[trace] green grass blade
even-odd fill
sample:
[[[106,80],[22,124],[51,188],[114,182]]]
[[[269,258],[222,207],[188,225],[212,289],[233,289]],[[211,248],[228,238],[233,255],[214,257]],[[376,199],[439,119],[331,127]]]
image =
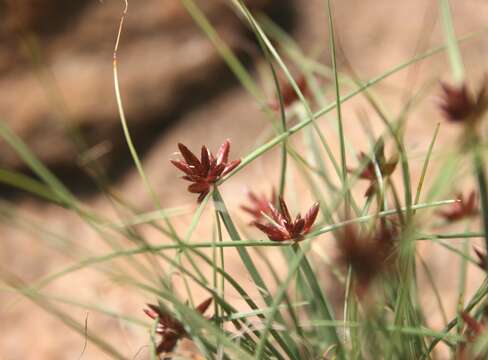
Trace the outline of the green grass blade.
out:
[[[462,83],[464,79],[464,68],[461,54],[459,48],[458,41],[456,37],[453,22],[449,0],[439,0],[440,4],[443,27],[447,45],[447,50],[451,67],[452,74],[454,82],[458,84]]]
[[[317,278],[316,273],[311,266],[305,254],[304,254],[300,264],[301,268],[313,295],[321,319],[328,321],[335,321],[331,306],[328,301],[325,294],[320,285]],[[332,328],[328,328],[323,330],[325,333],[325,339],[330,347],[332,345],[338,347],[338,356],[342,359],[344,355],[342,352],[342,345],[338,335],[336,329]],[[300,256],[299,248],[297,245],[293,247],[297,258]]]
[[[337,122],[338,126],[340,145],[342,180],[343,187],[345,187],[347,183],[347,166],[346,159],[345,138],[342,118],[340,90],[338,73],[337,69],[336,54],[335,35],[333,19],[330,0],[327,0],[328,30],[329,28],[329,44],[331,56],[333,73],[334,75],[334,83],[336,99]],[[349,210],[349,199],[350,195],[349,191],[345,191],[346,197],[345,201],[346,215]]]
[[[61,205],[62,203],[60,200],[52,190],[48,188],[43,184],[32,178],[21,173],[11,170],[4,169],[0,169],[0,182],[18,189],[32,194],[40,197],[44,199]]]
[[[421,174],[417,188],[415,199],[414,203],[415,205],[419,203],[420,197],[421,192],[427,171],[429,163],[432,153],[435,142],[436,141],[440,126],[440,122],[436,126],[434,134],[429,146],[427,153],[421,172]]]
[[[481,209],[483,221],[483,225],[485,237],[485,248],[488,252],[488,185],[486,177],[485,162],[479,145],[474,150],[474,163],[475,171],[478,182],[480,198]],[[488,262],[486,265],[486,270],[488,273]]]

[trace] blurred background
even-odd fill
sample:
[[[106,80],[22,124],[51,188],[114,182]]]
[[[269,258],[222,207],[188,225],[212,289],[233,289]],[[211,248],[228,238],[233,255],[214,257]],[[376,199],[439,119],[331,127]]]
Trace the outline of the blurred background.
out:
[[[104,183],[142,211],[152,211],[152,204],[134,166],[122,132],[114,91],[112,57],[117,29],[124,3],[117,0],[1,0],[0,5],[0,117],[71,190],[99,213],[111,214],[111,207],[94,180],[92,164],[96,161],[106,172]],[[260,105],[241,86],[213,45],[189,15],[179,0],[130,1],[118,54],[120,88],[130,130],[144,167],[164,207],[194,204],[194,197],[181,190],[177,172],[169,163],[180,140],[194,150],[205,143],[215,150],[226,137],[232,140],[231,158],[242,157],[263,142],[270,127]],[[361,79],[367,80],[418,54],[444,43],[437,1],[342,0],[332,1],[339,51],[339,67],[349,64]],[[99,254],[103,251],[96,234],[70,212],[5,185],[0,188],[2,198],[0,254],[1,267],[25,282],[34,281],[71,263],[76,254],[59,253],[58,245],[45,246],[46,234],[32,230],[20,231],[19,219],[28,219]],[[24,298],[2,290],[0,297],[0,359],[75,359],[83,351],[83,338],[66,329],[62,323]],[[438,54],[389,78],[374,88],[390,112],[396,114],[413,93],[426,86],[433,89],[415,109],[408,127],[408,146],[420,155],[425,152],[440,116],[436,106],[435,92],[439,79],[449,80],[446,54]],[[250,11],[273,21],[290,34],[305,55],[329,66],[327,10],[324,0],[247,0]],[[271,102],[274,97],[270,75],[258,47],[244,22],[229,5],[230,1],[196,1],[224,41],[238,55]],[[152,300],[118,287],[97,272],[89,270],[71,275],[67,282],[56,282],[48,288],[52,292],[90,300],[139,318],[144,303]],[[77,307],[68,307],[70,314],[82,323],[88,317],[89,328],[98,329],[132,359],[146,342],[147,332]],[[227,200],[236,207],[244,197],[246,186],[269,191],[278,165],[278,151],[266,156],[224,187]],[[481,0],[451,1],[456,32],[460,36],[485,29],[488,19],[488,3]],[[474,88],[478,88],[480,75],[485,72],[488,43],[484,34],[461,44],[468,80]],[[358,113],[375,120],[374,112],[360,99],[352,99],[344,108],[347,136],[359,150],[366,150],[368,146],[357,123]],[[24,163],[4,142],[0,142],[0,167],[31,175]],[[451,261],[447,255],[429,260],[434,270],[443,270]],[[442,128],[438,144],[449,144],[457,130]],[[107,356],[89,344],[84,359],[103,359]],[[438,276],[444,296],[449,297],[449,277]],[[300,70],[289,53],[282,52],[286,62],[298,75]],[[176,219],[177,228],[184,229],[189,219]],[[153,243],[161,242],[155,234],[147,233]],[[420,168],[423,158],[419,156],[417,162]]]

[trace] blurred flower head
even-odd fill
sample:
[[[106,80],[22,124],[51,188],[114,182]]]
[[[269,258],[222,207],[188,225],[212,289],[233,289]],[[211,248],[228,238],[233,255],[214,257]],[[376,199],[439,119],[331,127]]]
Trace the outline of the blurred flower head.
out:
[[[371,158],[362,151],[358,157],[358,159],[362,165],[360,168],[359,177],[361,179],[367,180],[371,183],[364,195],[368,197],[375,193],[377,189],[377,178],[375,168],[375,161],[383,178],[389,176],[394,172],[398,162],[398,155],[396,154],[388,159],[386,159],[384,152],[384,142],[381,137],[376,143],[374,151],[375,154],[374,159]],[[347,170],[352,173],[358,171],[354,169]]]
[[[449,210],[438,210],[436,213],[450,223],[466,218],[475,216],[479,214],[479,208],[477,196],[476,192],[474,190],[469,193],[466,199],[462,193],[459,193],[456,198],[457,200],[455,203],[451,204]]]
[[[486,87],[487,83],[485,79],[481,87],[476,95],[473,95],[468,89],[465,83],[459,86],[455,86],[442,82],[441,81],[442,92],[443,90],[440,106],[442,112],[447,120],[457,123],[473,123],[480,119],[487,110],[488,108],[488,95]]]
[[[286,84],[280,89],[283,100],[283,104],[286,109],[288,107],[299,100],[298,94],[290,83],[286,81]],[[296,81],[297,86],[301,93],[305,96],[307,96],[309,91],[308,85],[305,77],[302,74]],[[278,97],[272,102],[270,103],[270,107],[277,112],[280,108],[280,101]]]
[[[216,156],[213,155],[206,146],[202,146],[200,159],[194,154],[184,145],[180,143],[177,145],[184,160],[171,160],[171,163],[186,174],[182,178],[192,183],[188,188],[189,192],[199,194],[197,202],[201,202],[210,191],[212,185],[221,178],[229,173],[239,165],[241,161],[240,159],[234,160],[229,162],[230,141],[226,140],[221,146]]]
[[[339,232],[338,241],[338,245],[340,253],[340,262],[347,266],[351,266],[356,281],[355,285],[356,291],[359,295],[363,295],[366,291],[373,280],[393,265],[396,257],[394,251],[396,240],[398,237],[398,233],[394,225],[380,219],[378,227],[371,232],[365,233],[360,233],[356,225],[350,224],[346,226]]]
[[[164,308],[161,306],[151,304],[147,304],[148,309],[144,309],[144,311],[151,319],[155,320],[157,319],[158,323],[156,327],[156,333],[162,338],[156,349],[157,354],[168,353],[173,351],[178,341],[183,338],[188,336],[183,324]],[[196,311],[203,315],[211,304],[213,298],[209,298],[196,307]]]
[[[271,202],[268,202],[268,206],[270,211],[270,215],[267,222],[261,222],[255,221],[254,225],[268,236],[271,241],[285,241],[289,240],[298,241],[302,240],[304,235],[310,232],[312,226],[316,219],[319,209],[319,204],[315,203],[309,210],[303,219],[299,213],[293,221],[284,199],[280,196],[279,201],[281,211],[277,209]]]
[[[487,309],[485,306],[484,313],[482,319],[478,321],[466,312],[461,312],[461,317],[463,320],[465,327],[464,335],[466,340],[461,342],[458,346],[456,360],[479,360],[486,359],[487,354],[474,356],[472,346],[478,339],[481,336],[485,333],[486,329],[486,321]]]

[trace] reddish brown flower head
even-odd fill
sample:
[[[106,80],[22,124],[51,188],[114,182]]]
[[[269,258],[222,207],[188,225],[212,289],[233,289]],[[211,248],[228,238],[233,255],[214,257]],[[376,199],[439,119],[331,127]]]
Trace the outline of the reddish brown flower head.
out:
[[[454,122],[472,122],[480,118],[487,109],[488,107],[488,95],[486,89],[486,81],[485,81],[476,96],[470,93],[465,83],[460,86],[454,86],[441,82],[441,86],[443,91],[443,95],[439,106],[447,120]]]
[[[202,146],[200,160],[184,145],[180,143],[177,145],[184,160],[171,160],[172,164],[186,174],[182,178],[192,183],[188,188],[189,193],[199,193],[198,202],[201,202],[209,192],[212,185],[222,177],[228,174],[240,164],[241,160],[234,160],[229,162],[228,159],[230,148],[230,141],[226,140],[221,146],[216,156],[211,153],[206,146]]]
[[[173,351],[178,341],[183,338],[188,336],[188,334],[184,328],[183,324],[165,309],[157,305],[147,304],[148,308],[143,310],[152,320],[158,319],[158,323],[156,329],[156,333],[161,337],[161,341],[156,349],[157,354],[168,353]],[[196,311],[203,315],[210,305],[213,298],[209,298],[196,307]]]
[[[466,312],[462,312],[461,316],[465,325],[465,336],[466,340],[460,343],[457,353],[457,360],[477,360],[486,359],[486,357],[481,355],[479,356],[473,356],[471,349],[472,345],[486,330],[486,314],[487,310],[485,307],[485,313],[482,320],[478,321]]]
[[[283,99],[283,106],[288,107],[297,101],[299,98],[297,94],[291,84],[288,82],[283,86],[281,88],[281,92]],[[297,86],[304,96],[307,96],[309,91],[308,85],[305,77],[303,75],[296,80]],[[279,99],[275,99],[270,105],[271,108],[276,111],[280,109],[280,103]]]
[[[478,336],[484,331],[486,326],[483,322],[479,322],[472,317],[467,313],[462,311],[461,315],[468,331],[468,340],[473,340]]]
[[[293,222],[287,206],[282,197],[280,197],[279,200],[281,211],[275,208],[274,204],[268,201],[268,205],[270,212],[270,219],[273,220],[266,223],[255,221],[254,225],[268,236],[271,241],[285,241],[289,240],[298,241],[302,240],[305,234],[309,233],[319,211],[319,204],[315,203],[308,211],[303,219],[299,213]]]
[[[445,219],[446,221],[451,223],[462,219],[478,215],[479,213],[479,208],[477,196],[475,191],[472,191],[466,199],[465,199],[463,194],[459,193],[456,198],[458,200],[452,204],[448,210],[441,210],[437,211],[437,214]]]
[[[254,219],[253,223],[256,222],[261,222],[264,218],[264,214],[271,217],[272,216],[272,212],[269,206],[269,203],[276,204],[276,194],[273,188],[271,196],[269,198],[264,195],[259,196],[251,191],[248,192],[248,196],[250,201],[250,206],[245,205],[241,205],[241,209],[245,211],[251,215]]]
[[[377,178],[375,168],[375,164],[373,160],[367,155],[363,152],[361,152],[358,157],[359,162],[363,165],[361,167],[361,171],[359,174],[359,178],[364,179],[370,181],[370,185],[366,191],[365,196],[369,197],[376,191],[377,187]],[[384,141],[380,138],[377,143],[375,147],[375,159],[378,165],[378,166],[383,178],[384,177],[390,176],[396,168],[398,161],[398,157],[396,154],[387,160],[384,153]],[[352,173],[358,171],[353,169],[348,169],[348,171]]]
[[[341,255],[339,260],[344,264],[351,267],[356,280],[356,290],[359,295],[363,295],[369,286],[372,280],[382,273],[389,267],[393,265],[395,259],[394,252],[395,240],[399,237],[396,228],[384,221],[380,221],[378,229],[371,233],[361,235],[355,225],[348,225],[339,232],[338,244]]]

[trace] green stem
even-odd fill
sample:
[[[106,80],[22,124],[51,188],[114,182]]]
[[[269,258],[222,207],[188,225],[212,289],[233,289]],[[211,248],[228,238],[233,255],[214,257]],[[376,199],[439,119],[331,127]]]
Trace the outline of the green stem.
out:
[[[482,152],[479,146],[476,145],[474,155],[474,165],[479,187],[481,208],[483,221],[485,245],[485,248],[488,252],[488,192],[486,176],[484,165],[485,165]],[[487,268],[488,273],[488,263],[486,264]]]

